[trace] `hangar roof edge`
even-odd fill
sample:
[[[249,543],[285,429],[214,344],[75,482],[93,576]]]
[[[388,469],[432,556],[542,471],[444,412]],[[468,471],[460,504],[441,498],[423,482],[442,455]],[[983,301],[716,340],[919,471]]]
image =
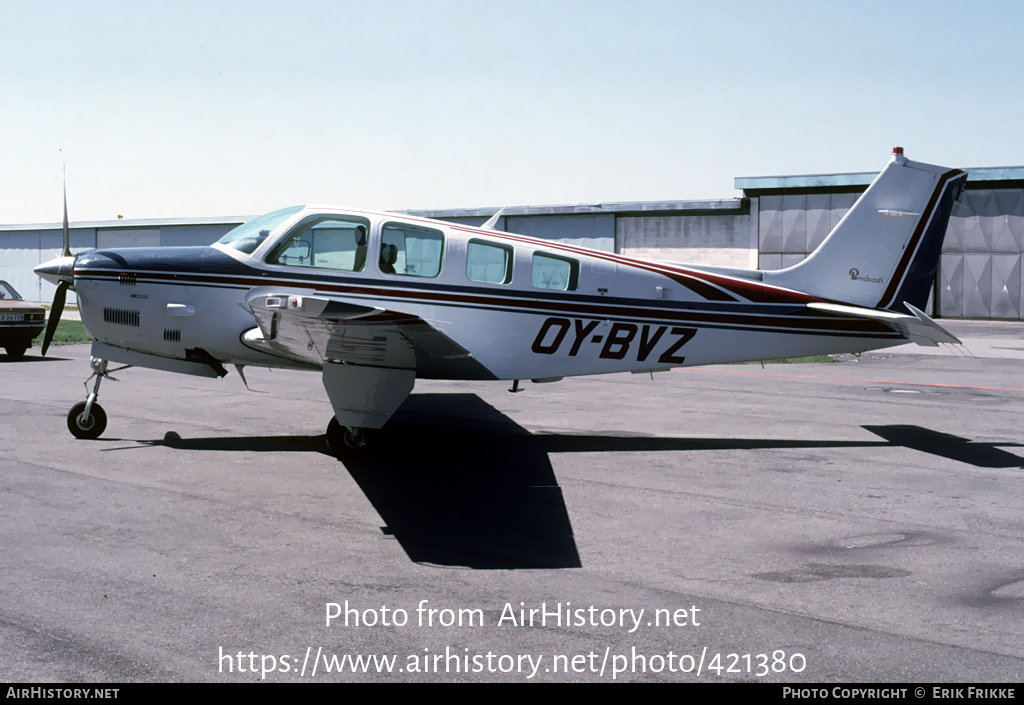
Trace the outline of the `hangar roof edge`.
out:
[[[712,211],[741,210],[747,206],[742,198],[711,200],[683,200],[637,201],[539,206],[522,206],[506,207],[503,216],[612,214],[654,212]],[[734,188],[746,192],[813,188],[821,189],[868,186],[879,172],[856,172],[852,173],[776,176],[738,177],[734,178]],[[219,216],[214,217],[147,219],[130,219],[76,222],[71,224],[72,229],[151,228],[178,226],[217,225],[238,225],[256,216]],[[438,218],[487,218],[498,212],[499,207],[478,207],[474,208],[446,208],[394,210],[393,213]],[[1024,181],[1024,166],[968,168],[968,182]],[[58,230],[63,226],[58,222],[0,225],[0,232],[43,230]]]
[[[179,218],[149,219],[123,219],[108,221],[87,221],[70,223],[70,229],[74,230],[87,229],[136,228],[147,228],[176,226],[221,225],[241,224],[256,216],[219,216],[213,217]],[[0,225],[0,231],[61,230],[64,225],[60,222],[45,223]]]
[[[757,191],[773,189],[833,188],[869,185],[879,172],[857,172],[856,173],[822,174],[782,176],[738,177],[734,179],[734,186],[737,190],[750,191]],[[991,181],[1024,181],[1024,166],[1009,166],[1007,167],[978,167],[965,169],[968,173],[968,182]]]
[[[506,206],[501,216],[562,215],[592,215],[626,213],[668,211],[705,211],[742,209],[745,205],[741,198],[706,200],[635,201],[588,204],[576,204],[541,206]],[[424,217],[443,218],[459,218],[490,217],[499,211],[499,207],[476,207],[478,208],[412,209],[394,212]]]
[[[745,208],[746,204],[742,198],[683,201],[679,200],[642,202],[636,201],[589,204],[505,207],[504,216],[615,214],[625,213],[736,210]],[[155,228],[173,226],[217,225],[238,225],[256,216],[226,217],[146,219],[71,222],[70,229]],[[383,211],[431,218],[488,218],[498,212],[499,207],[480,207],[476,208],[446,208],[395,210]],[[45,223],[0,225],[0,232],[44,230],[49,231],[62,229],[62,223]]]

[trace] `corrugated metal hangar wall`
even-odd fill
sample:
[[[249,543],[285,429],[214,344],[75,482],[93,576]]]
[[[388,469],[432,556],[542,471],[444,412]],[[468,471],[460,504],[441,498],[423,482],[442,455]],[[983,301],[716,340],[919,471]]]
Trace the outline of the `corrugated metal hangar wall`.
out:
[[[510,232],[612,252],[638,258],[753,269],[757,267],[757,233],[748,203],[744,198],[710,201],[629,202],[590,205],[506,208],[497,228]],[[479,226],[494,213],[493,209],[407,211],[412,214]]]
[[[979,318],[1021,319],[1024,296],[1021,273],[1022,255],[1024,251],[1024,188],[966,190],[966,213],[954,217],[947,232],[940,265],[939,310],[941,315]]]
[[[585,205],[507,208],[498,222],[498,229],[647,259],[742,268],[778,269],[796,264],[818,246],[876,174],[855,174],[738,178],[735,183],[745,197],[711,201],[632,202]],[[933,310],[943,317],[1023,319],[1024,278],[1021,271],[1024,248],[1024,167],[971,169],[962,201],[954,210],[943,247]],[[72,228],[71,250],[138,246],[205,245],[215,241],[245,218],[219,218],[81,223]],[[0,226],[0,278],[11,283],[29,300],[51,301],[55,287],[34,276],[32,268],[58,254],[61,246],[60,225]],[[477,225],[495,213],[493,208],[408,211],[412,214]]]
[[[207,219],[152,221],[120,221],[73,224],[70,230],[70,250],[76,252],[96,248],[208,245],[242,222],[243,218],[213,218]],[[52,301],[56,287],[34,275],[32,268],[60,254],[62,243],[61,225],[0,226],[0,279],[9,282],[25,299],[46,302]],[[72,292],[68,293],[68,303],[76,302]]]

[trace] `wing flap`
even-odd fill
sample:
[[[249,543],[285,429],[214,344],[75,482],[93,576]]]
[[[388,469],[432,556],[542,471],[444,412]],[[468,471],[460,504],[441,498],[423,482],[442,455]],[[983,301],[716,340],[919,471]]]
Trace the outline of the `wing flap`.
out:
[[[373,306],[362,302],[331,298],[305,291],[290,292],[263,287],[248,292],[246,303],[256,318],[259,328],[248,331],[243,337],[245,344],[256,349],[289,359],[302,366],[322,367],[329,362],[383,368],[415,370],[418,377],[441,377],[461,379],[496,379],[469,352],[438,327],[438,322],[431,322],[417,316]]]

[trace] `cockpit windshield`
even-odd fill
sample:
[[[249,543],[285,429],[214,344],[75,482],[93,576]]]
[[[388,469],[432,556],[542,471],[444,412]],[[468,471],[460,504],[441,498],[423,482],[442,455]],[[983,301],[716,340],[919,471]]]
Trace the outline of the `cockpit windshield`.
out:
[[[275,211],[256,218],[241,225],[231,230],[218,241],[221,244],[226,245],[247,254],[252,254],[277,227],[291,216],[305,208],[305,206],[294,206]]]

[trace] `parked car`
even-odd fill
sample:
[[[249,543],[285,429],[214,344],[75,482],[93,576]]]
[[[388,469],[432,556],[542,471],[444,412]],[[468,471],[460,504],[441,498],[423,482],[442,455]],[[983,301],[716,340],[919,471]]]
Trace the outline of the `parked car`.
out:
[[[0,281],[0,346],[6,350],[8,359],[13,360],[21,359],[35,337],[41,333],[45,326],[45,309],[41,305],[24,301],[15,289],[5,281]]]

